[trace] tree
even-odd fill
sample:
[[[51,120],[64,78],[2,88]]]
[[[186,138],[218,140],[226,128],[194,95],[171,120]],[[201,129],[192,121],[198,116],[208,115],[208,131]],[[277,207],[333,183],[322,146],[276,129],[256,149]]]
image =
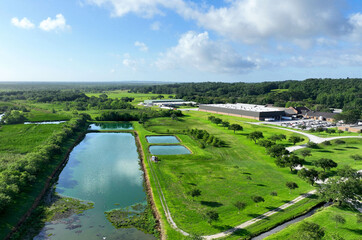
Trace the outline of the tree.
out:
[[[318,180],[319,172],[312,168],[310,169],[303,168],[299,171],[298,172],[298,176],[308,182],[309,184],[314,185],[315,181]]]
[[[294,182],[287,182],[286,185],[290,190],[290,194],[291,194],[291,190],[293,190],[297,188],[299,188],[299,186]]]
[[[212,121],[216,118],[213,116],[209,116],[208,119],[209,121],[214,122]]]
[[[272,197],[273,195],[273,197],[278,195],[276,191],[272,191],[270,194]]]
[[[362,213],[358,213],[357,215],[356,213],[356,218],[357,218],[356,222],[358,223],[362,223]]]
[[[228,128],[230,125],[231,124],[227,121],[224,121],[221,123],[224,128]]]
[[[210,212],[209,210],[206,214],[206,217],[209,224],[210,224],[215,221],[218,221],[219,219],[219,214],[216,212],[212,210]]]
[[[318,224],[305,221],[303,221],[301,225],[298,228],[297,232],[299,239],[308,240],[317,240],[322,239],[322,238],[325,234],[324,229],[319,226]]]
[[[359,174],[357,170],[352,168],[348,165],[346,165],[342,166],[343,167],[337,169],[337,175],[344,178],[356,178],[360,175]]]
[[[295,144],[303,141],[305,140],[301,137],[297,136],[292,136],[287,140],[292,143],[293,143],[294,146]]]
[[[347,179],[339,177],[334,177],[328,179],[327,183],[318,186],[318,191],[321,199],[327,201],[331,200],[338,203],[338,205],[347,204],[353,204],[351,205],[358,204],[362,199],[362,181],[361,177],[355,178],[349,178]]]
[[[176,120],[177,122],[178,118],[177,115],[173,113],[171,116],[172,121],[173,120]]]
[[[335,222],[336,222],[336,227],[337,229],[338,224],[345,224],[346,222],[345,218],[342,216],[338,214],[334,215],[333,215],[331,219]]]
[[[286,149],[283,145],[277,144],[272,146],[268,148],[267,147],[267,152],[271,157],[278,158],[282,157],[284,155],[290,154],[289,153],[288,149],[287,151]]]
[[[338,130],[337,132],[339,135],[340,137],[340,134],[344,132],[343,130]]]
[[[345,111],[342,113],[338,114],[335,116],[336,120],[342,120],[347,124],[353,124],[358,122],[358,121],[361,117],[361,110],[359,109],[355,109],[351,110]]]
[[[258,207],[258,203],[261,202],[265,202],[264,198],[260,196],[252,196],[252,200],[255,202],[257,207]]]
[[[329,170],[332,168],[337,167],[338,165],[337,163],[330,159],[322,158],[313,162],[315,166],[323,168],[324,172],[325,172],[326,169]]]
[[[335,142],[335,144],[342,145],[340,144],[345,144],[346,142],[340,139],[337,139]]]
[[[222,122],[222,119],[218,118],[214,118],[213,122],[218,125],[219,124],[223,123]]]
[[[257,140],[263,138],[264,138],[263,133],[259,131],[253,131],[255,132],[251,132],[248,136],[248,138],[254,141],[255,144]]]
[[[239,201],[238,201],[234,203],[234,205],[238,210],[238,214],[240,214],[240,210],[241,210],[245,209],[246,205],[246,203]]]
[[[358,161],[362,160],[362,156],[358,154],[353,154],[355,155],[350,155],[350,159],[351,158],[356,161]]]
[[[275,142],[272,141],[267,139],[261,139],[263,140],[259,140],[258,145],[262,146],[266,148],[268,148],[276,144],[275,143]]]
[[[246,178],[248,181],[252,181],[252,177],[251,176],[247,176]]]
[[[190,196],[194,199],[196,197],[200,196],[201,194],[201,190],[197,189],[192,189],[189,193]]]
[[[337,233],[333,233],[330,235],[332,240],[346,240],[342,237]]]
[[[234,131],[234,135],[235,133],[235,131],[242,131],[243,129],[243,127],[241,125],[237,124],[231,124],[229,128],[229,129]]]
[[[270,137],[269,138],[270,140],[275,141],[280,141],[284,139],[286,139],[286,135],[282,134],[274,134]]]
[[[293,154],[289,155],[291,156],[285,155],[284,155],[281,157],[277,158],[275,162],[278,167],[289,167],[291,172],[292,172],[294,168],[298,167],[299,165],[303,165],[305,161],[297,156]]]
[[[311,152],[312,151],[308,149],[304,149],[300,151],[300,153],[303,157],[312,156]]]

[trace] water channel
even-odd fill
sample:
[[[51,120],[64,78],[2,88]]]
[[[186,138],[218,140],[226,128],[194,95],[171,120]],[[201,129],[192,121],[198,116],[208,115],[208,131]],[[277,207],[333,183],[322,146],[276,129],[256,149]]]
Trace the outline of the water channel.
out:
[[[62,195],[94,202],[94,208],[77,215],[67,218],[47,223],[39,235],[33,239],[40,239],[69,240],[73,239],[82,240],[105,239],[144,240],[151,240],[155,239],[152,235],[144,233],[134,228],[120,229],[115,229],[106,218],[104,212],[117,208],[124,208],[138,203],[142,203],[146,204],[146,196],[143,186],[143,174],[140,168],[138,154],[134,136],[129,133],[88,133],[82,142],[74,148],[69,157],[69,161],[61,173],[55,190]]]

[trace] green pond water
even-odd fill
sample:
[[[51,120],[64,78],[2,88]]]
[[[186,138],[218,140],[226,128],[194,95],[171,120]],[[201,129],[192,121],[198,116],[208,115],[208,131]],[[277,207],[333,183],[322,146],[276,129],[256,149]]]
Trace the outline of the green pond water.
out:
[[[47,223],[39,235],[34,239],[79,240],[108,239],[141,240],[155,239],[152,235],[144,233],[134,228],[120,229],[115,229],[106,218],[104,212],[117,208],[124,208],[139,203],[146,204],[146,195],[143,188],[143,178],[139,163],[138,153],[133,135],[129,133],[88,133],[85,138],[71,153],[67,164],[61,173],[56,187],[56,191],[63,195],[80,199],[94,202],[94,208],[77,215],[67,218]]]
[[[191,154],[191,152],[185,147],[181,145],[168,145],[170,146],[162,145],[153,146],[150,146],[149,149],[150,153],[156,155],[174,155],[187,154]]]
[[[133,128],[132,124],[128,122],[120,122],[118,123],[98,123],[90,124],[89,129],[90,130],[132,130]]]
[[[174,136],[147,136],[146,138],[149,143],[179,143],[180,141]]]

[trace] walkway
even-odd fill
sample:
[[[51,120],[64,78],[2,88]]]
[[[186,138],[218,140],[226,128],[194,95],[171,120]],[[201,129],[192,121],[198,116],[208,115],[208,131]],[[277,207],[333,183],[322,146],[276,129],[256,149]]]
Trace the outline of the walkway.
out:
[[[316,190],[313,190],[309,192],[300,196],[289,202],[273,210],[267,212],[259,216],[241,224],[233,228],[217,234],[205,236],[203,236],[204,239],[209,240],[228,236],[229,235],[238,230],[244,229],[245,228],[253,224],[279,212],[287,208],[304,199],[316,193]]]

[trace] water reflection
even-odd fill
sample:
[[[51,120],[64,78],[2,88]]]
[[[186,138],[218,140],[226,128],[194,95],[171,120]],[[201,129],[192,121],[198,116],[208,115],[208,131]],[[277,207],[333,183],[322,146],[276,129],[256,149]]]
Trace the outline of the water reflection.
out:
[[[132,130],[133,128],[132,124],[128,122],[120,122],[114,123],[114,122],[112,123],[98,123],[90,124],[89,129],[90,130]]]
[[[152,235],[146,234],[136,229],[115,229],[108,221],[105,216],[104,212],[117,208],[122,208],[130,206],[137,203],[146,203],[146,196],[143,190],[142,179],[142,172],[140,169],[138,155],[134,137],[129,133],[88,133],[83,141],[70,154],[69,161],[60,175],[57,187],[57,192],[62,194],[68,196],[94,202],[94,208],[86,211],[82,214],[59,220],[48,223],[41,232],[35,239],[78,239],[82,240],[101,239],[105,237],[108,239],[123,239],[127,240],[138,239],[155,239]]]

